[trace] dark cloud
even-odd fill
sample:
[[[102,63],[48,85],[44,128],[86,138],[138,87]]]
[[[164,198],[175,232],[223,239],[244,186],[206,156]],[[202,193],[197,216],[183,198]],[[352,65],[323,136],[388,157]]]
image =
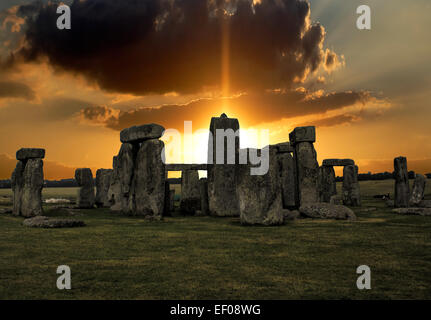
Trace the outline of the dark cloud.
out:
[[[3,98],[22,98],[27,100],[31,100],[35,99],[36,95],[34,91],[30,87],[25,84],[17,82],[7,81],[0,81],[0,99]]]
[[[210,116],[217,116],[224,111],[223,106],[228,103],[228,110],[242,119],[250,126],[277,121],[286,118],[316,114],[322,114],[328,111],[340,109],[359,103],[365,103],[372,98],[369,92],[345,92],[314,95],[304,90],[295,90],[286,92],[268,92],[264,94],[246,94],[228,99],[201,99],[182,105],[166,105],[154,108],[138,108],[127,111],[121,111],[104,106],[90,107],[81,110],[81,119],[116,130],[120,130],[129,126],[152,122],[159,123],[168,128],[182,129],[185,121],[191,120],[196,128],[207,128]]]
[[[333,67],[337,60],[335,54],[323,47],[325,33],[322,25],[309,23],[310,15],[310,4],[305,0],[263,0],[256,5],[250,0],[149,0],[145,1],[127,0],[87,0],[74,2],[71,6],[72,30],[57,30],[56,23],[58,16],[56,12],[57,4],[37,2],[19,7],[18,15],[26,17],[25,32],[26,46],[12,57],[12,61],[35,61],[46,56],[52,65],[59,69],[85,75],[89,80],[97,82],[104,89],[117,92],[140,94],[175,92],[184,93],[197,93],[209,88],[218,88],[221,82],[223,39],[229,39],[230,75],[230,92],[249,92],[255,89],[290,88],[297,79],[305,79],[309,73],[326,66]],[[230,30],[226,34],[221,30]]]

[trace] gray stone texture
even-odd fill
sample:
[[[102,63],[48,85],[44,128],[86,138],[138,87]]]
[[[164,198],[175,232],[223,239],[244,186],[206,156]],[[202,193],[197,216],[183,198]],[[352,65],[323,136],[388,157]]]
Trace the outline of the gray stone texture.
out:
[[[110,203],[108,195],[109,188],[111,183],[111,178],[113,171],[112,169],[99,169],[96,173],[96,197],[95,202],[98,207],[110,207]]]
[[[297,190],[296,185],[296,169],[295,162],[293,156],[289,153],[280,153],[278,148],[277,158],[279,163],[281,184],[282,192],[283,208],[292,208],[296,206],[296,194]]]
[[[199,180],[199,176],[198,171],[192,170],[183,170],[181,177],[181,192],[180,211],[184,214],[190,215],[194,215],[197,210],[201,210],[201,204]]]
[[[144,124],[146,125],[135,126],[125,129],[120,132],[120,139],[122,143],[139,143],[145,141],[145,140],[156,139],[160,138],[163,134],[165,130],[165,128],[157,124]]]
[[[239,165],[237,173],[237,192],[239,201],[240,215],[240,220],[243,225],[279,225],[284,223],[283,209],[280,176],[279,177],[280,168],[275,148],[270,148],[269,161],[269,171],[264,175],[251,175],[250,169],[253,165]]]
[[[289,135],[290,144],[295,145],[299,143],[304,142],[314,143],[316,140],[316,136],[315,127],[313,126],[308,126],[304,127],[296,127]]]
[[[45,149],[33,148],[22,148],[16,152],[16,159],[22,161],[30,159],[43,159],[45,156]]]
[[[297,180],[297,197],[296,201],[298,207],[308,203],[314,203],[319,201],[318,176],[319,166],[317,160],[317,155],[313,145],[311,142],[300,142],[295,145],[295,153],[294,155],[296,164]]]
[[[207,178],[203,178],[199,180],[199,185],[201,204],[201,211],[203,216],[209,215],[208,193],[208,182]]]
[[[334,168],[331,166],[321,166],[319,169],[319,197],[321,202],[323,202],[330,203],[331,197],[337,194],[336,186],[335,173]]]
[[[24,226],[38,228],[68,228],[79,227],[86,226],[84,222],[79,220],[65,219],[55,218],[51,218],[44,216],[36,216],[38,217],[29,218],[24,220],[23,223]]]
[[[212,117],[210,125],[210,130],[211,134],[209,139],[208,150],[208,161],[213,164],[208,164],[208,188],[209,210],[211,215],[216,216],[239,216],[238,199],[236,193],[236,183],[235,179],[237,166],[233,164],[227,164],[228,160],[239,163],[239,136],[236,136],[233,141],[229,142],[229,139],[224,139],[224,164],[216,164],[217,129],[232,129],[235,133],[239,128],[239,123],[237,119],[229,118],[224,114],[219,117]],[[228,144],[230,149],[234,148],[234,153],[235,159],[228,159]]]
[[[347,206],[361,206],[360,189],[358,179],[358,166],[354,165],[344,166],[343,173],[343,184],[342,188],[343,200],[343,204]]]
[[[409,207],[409,195],[410,195],[408,175],[407,164],[407,159],[404,157],[398,157],[394,159],[394,168],[395,190],[395,196],[394,203],[396,208],[403,207]]]
[[[299,210],[301,214],[307,217],[314,218],[329,219],[354,220],[356,220],[356,216],[353,211],[349,208],[345,206],[341,205],[337,205],[325,203],[312,203],[301,206]]]
[[[355,165],[355,164],[354,160],[350,159],[326,159],[322,161],[322,166],[342,166]]]
[[[424,197],[426,182],[426,178],[424,175],[420,174],[416,174],[410,198],[410,205],[416,206],[420,204]]]
[[[77,208],[93,208],[95,204],[95,188],[94,181],[91,169],[87,168],[80,168],[75,170],[75,179],[79,187],[77,197]]]
[[[132,187],[130,191],[129,202],[129,208],[128,213],[134,215],[146,216],[154,220],[158,220],[162,219],[165,205],[165,183],[166,179],[165,166],[162,160],[162,152],[164,152],[164,143],[160,140],[153,139],[142,142],[137,154],[136,159],[133,176]]]

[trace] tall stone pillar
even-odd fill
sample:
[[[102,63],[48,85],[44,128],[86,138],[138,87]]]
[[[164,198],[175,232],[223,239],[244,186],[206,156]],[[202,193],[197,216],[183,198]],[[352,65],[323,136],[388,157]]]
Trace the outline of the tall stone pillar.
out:
[[[334,166],[321,166],[319,169],[319,180],[320,192],[319,197],[321,202],[331,203],[330,202],[330,200],[332,196],[337,194],[336,188],[336,184],[335,171],[333,167]]]
[[[201,203],[199,181],[199,176],[198,171],[194,170],[183,170],[181,178],[181,194],[180,209],[183,214],[194,215],[197,210],[201,210]]]
[[[109,187],[110,187],[111,178],[113,170],[111,169],[99,169],[96,173],[96,197],[95,202],[98,207],[110,207],[110,204],[108,196]]]
[[[294,149],[289,142],[286,142],[275,145],[277,152],[277,157],[279,164],[280,170],[281,188],[283,204],[283,208],[288,209],[293,209],[296,205],[296,200],[297,196],[296,194],[297,190],[296,185],[296,167],[294,159],[292,155]]]
[[[45,156],[45,149],[27,148],[22,148],[16,152],[17,165],[11,177],[11,184],[13,192],[13,214],[26,217],[41,215],[43,211],[42,208],[42,199],[41,194],[44,182],[43,165],[43,159]]]
[[[199,180],[200,195],[201,201],[201,209],[202,215],[209,215],[208,195],[208,182],[207,178],[203,178]]]
[[[394,201],[395,207],[409,207],[409,185],[407,165],[407,159],[404,157],[398,157],[394,159],[394,167],[395,189],[395,199]]]
[[[295,148],[294,157],[296,165],[297,179],[297,196],[296,203],[298,207],[308,203],[314,203],[319,202],[318,179],[318,174],[319,166],[317,160],[317,155],[313,145],[316,139],[315,128],[314,126],[309,126],[307,127],[297,127],[289,134],[290,142]]]
[[[354,165],[346,165],[343,170],[343,188],[342,186],[343,194],[343,204],[347,206],[361,206],[360,188],[358,180],[358,166]]]
[[[421,174],[417,174],[416,173],[412,191],[410,197],[410,202],[409,200],[410,205],[415,205],[415,206],[420,204],[424,197],[426,182],[426,177]]]
[[[210,127],[210,134],[208,148],[208,188],[209,210],[211,215],[218,216],[239,216],[238,199],[236,195],[236,184],[235,177],[236,169],[239,157],[239,123],[237,119],[229,118],[224,114],[219,117],[212,117]]]
[[[87,168],[79,168],[81,169],[76,169],[75,174],[75,179],[79,187],[78,191],[77,202],[77,206],[80,208],[93,208],[95,204],[95,188],[94,181],[91,169]]]

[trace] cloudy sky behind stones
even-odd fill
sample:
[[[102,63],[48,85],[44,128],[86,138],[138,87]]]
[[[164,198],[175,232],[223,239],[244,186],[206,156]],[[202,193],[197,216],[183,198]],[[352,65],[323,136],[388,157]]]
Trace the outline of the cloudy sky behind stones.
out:
[[[354,158],[359,165],[360,172],[392,170],[392,158],[401,155],[408,156],[409,169],[424,172],[431,172],[431,147],[429,123],[431,116],[430,99],[431,71],[428,26],[431,4],[425,0],[404,1],[400,0],[351,0],[273,0],[157,0],[127,1],[104,0],[64,1],[72,6],[72,30],[56,29],[57,4],[46,1],[5,1],[0,3],[0,179],[8,178],[15,164],[14,153],[21,147],[44,147],[47,151],[45,173],[47,178],[70,178],[75,167],[109,168],[120,146],[119,131],[131,125],[154,122],[183,131],[183,121],[193,121],[193,130],[208,128],[211,116],[217,116],[224,112],[233,117],[238,117],[242,128],[269,129],[271,144],[286,141],[291,130],[297,125],[316,125],[318,158],[341,157]],[[356,30],[356,7],[366,3],[372,8],[372,31]],[[196,161],[205,161],[205,136],[195,146]],[[259,143],[245,135],[242,146],[253,146]]]

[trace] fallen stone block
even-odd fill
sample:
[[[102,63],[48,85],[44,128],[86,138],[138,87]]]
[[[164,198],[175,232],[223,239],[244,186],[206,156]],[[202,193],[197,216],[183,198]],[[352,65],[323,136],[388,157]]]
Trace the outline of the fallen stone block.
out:
[[[410,215],[412,215],[431,216],[431,208],[414,208],[409,207],[405,208],[396,208],[391,211],[397,214]]]
[[[313,204],[308,204],[301,206],[299,210],[302,215],[312,218],[329,219],[356,220],[356,216],[353,211],[349,208],[345,206],[341,205],[334,205],[326,203],[311,203]]]
[[[66,228],[81,227],[86,226],[84,222],[79,220],[63,219],[55,218],[51,218],[44,216],[37,216],[37,217],[26,219],[23,221],[23,225],[28,227],[43,228]]]

